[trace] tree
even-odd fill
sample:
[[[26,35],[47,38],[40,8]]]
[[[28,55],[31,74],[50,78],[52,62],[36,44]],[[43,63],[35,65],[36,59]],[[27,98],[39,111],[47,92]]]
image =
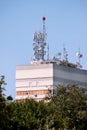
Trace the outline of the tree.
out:
[[[36,116],[35,112],[36,113],[37,106],[37,102],[36,102],[32,99],[28,99],[23,102],[14,102],[9,105],[13,105],[11,106],[12,108],[12,112],[13,110],[10,121],[12,123],[10,123],[12,127],[12,130],[16,130],[14,129],[19,130],[23,129],[28,130],[32,130],[30,129],[34,130],[37,129],[37,121],[35,116]]]
[[[10,108],[10,104],[7,103],[5,96],[3,92],[5,89],[4,90],[4,85],[6,85],[5,78],[6,77],[2,75],[0,78],[0,130],[12,130],[11,127],[10,123],[11,115],[13,111],[11,110],[13,110],[11,106]]]
[[[1,76],[0,77],[0,97],[4,96],[3,95],[3,90],[5,90],[3,86],[4,85],[6,85],[6,83],[4,79],[5,79],[5,76],[3,75]]]
[[[5,128],[7,125],[7,116],[6,105],[6,101],[3,93],[4,87],[2,86],[6,84],[4,78],[5,80],[5,76],[1,76],[0,79],[0,119],[1,117],[0,124],[0,130],[6,129]]]
[[[3,94],[3,90],[2,87],[3,83],[5,83],[4,79],[2,80],[0,80],[1,85],[0,92],[0,118],[1,116],[0,125],[0,130],[22,130],[20,129],[29,130],[84,130],[86,129],[87,115],[87,93],[85,88],[81,88],[76,85],[65,85],[67,86],[59,85],[57,88],[57,93],[52,98],[51,96],[49,102],[42,101],[36,102],[35,100],[31,99],[27,99],[22,102],[17,102],[15,101],[8,103]],[[12,99],[10,95],[7,99]]]
[[[87,116],[86,117],[87,113],[87,95],[86,90],[85,88],[81,88],[76,85],[70,85],[70,84],[66,86],[60,85],[58,86],[57,91],[57,95],[53,97],[52,98],[52,102],[54,106],[55,111],[55,115],[56,114],[62,118],[63,122],[63,128],[66,128],[72,130],[72,129],[79,130],[84,130],[80,128],[83,126],[83,128],[86,126]],[[81,116],[82,114],[83,116],[83,117]]]
[[[13,102],[7,105],[10,107],[8,108],[10,115],[11,113],[10,118],[10,125],[12,128],[12,130],[20,130],[22,129],[29,130],[33,129],[31,130],[47,130],[45,129],[49,130],[48,128],[50,128],[50,129],[51,130],[51,127],[52,127],[51,124],[52,118],[51,120],[52,115],[51,117],[52,113],[51,113],[52,111],[50,109],[50,105],[47,103],[43,101],[37,102],[32,99],[28,99],[23,102]]]

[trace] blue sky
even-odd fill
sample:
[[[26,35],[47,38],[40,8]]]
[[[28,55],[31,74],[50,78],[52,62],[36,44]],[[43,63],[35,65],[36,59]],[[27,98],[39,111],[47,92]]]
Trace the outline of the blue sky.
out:
[[[49,43],[50,51],[50,58],[55,54],[58,52],[63,51],[63,45],[66,45],[65,46],[68,51],[69,56],[68,57],[71,63],[72,62],[76,62],[77,60],[76,56],[75,55],[79,48],[80,48],[81,53],[83,54],[83,58],[81,60],[81,65],[82,63],[84,69],[87,69],[87,0],[0,0],[0,60],[0,75],[5,75],[5,79],[7,83],[5,87],[6,91],[5,92],[6,95],[11,95],[15,98],[15,78],[16,66],[19,65],[26,65],[30,64],[31,57],[33,53],[32,42],[33,44],[33,35],[35,31],[40,31],[42,28],[42,17],[45,16],[46,18],[46,25],[47,39],[47,43]]]

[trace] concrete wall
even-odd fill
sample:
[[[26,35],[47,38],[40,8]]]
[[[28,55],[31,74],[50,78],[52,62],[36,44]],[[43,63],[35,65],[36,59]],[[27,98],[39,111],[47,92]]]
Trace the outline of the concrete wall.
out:
[[[38,98],[42,98],[46,96],[45,95],[44,93],[42,94],[42,91],[46,92],[44,91],[47,90],[51,88],[52,90],[53,80],[53,64],[37,64],[37,65],[21,66],[17,66],[16,69],[16,92],[18,92],[19,90],[20,93],[26,91],[29,93],[29,91],[33,90],[35,94],[35,89],[36,91],[39,90],[37,91],[41,90],[41,95],[39,94],[38,93]],[[26,95],[16,95],[16,99],[20,99],[21,98],[26,97]],[[33,97],[33,95],[30,96]],[[36,96],[35,98],[37,98]]]
[[[54,84],[56,84],[56,85],[60,83],[66,84],[70,84],[68,83],[73,84],[78,84],[78,85],[83,87],[87,87],[87,70],[84,70],[70,67],[66,66],[65,66],[54,64],[53,66],[53,70]]]
[[[51,63],[47,64],[39,64],[24,66],[17,66],[16,69],[16,93],[17,91],[16,99],[22,99],[28,97],[34,98],[38,100],[39,100],[45,97],[48,93],[48,91],[49,89],[53,91],[54,88],[55,90],[55,85],[62,84],[66,85],[67,84],[78,84],[78,85],[83,87],[87,87],[87,70],[85,70],[69,67],[61,65],[59,65],[55,63]],[[27,92],[27,96],[26,94]],[[35,96],[36,95],[38,96]]]

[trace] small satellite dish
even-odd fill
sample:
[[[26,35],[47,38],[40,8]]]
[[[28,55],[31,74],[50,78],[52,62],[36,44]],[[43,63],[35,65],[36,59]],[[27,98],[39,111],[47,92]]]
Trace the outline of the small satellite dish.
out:
[[[61,56],[61,52],[58,52],[58,56]]]
[[[77,52],[76,55],[77,58],[82,58],[83,56],[83,55],[79,53],[81,52]]]
[[[80,48],[79,50],[76,54],[76,56],[78,59],[77,66],[78,68],[82,68],[82,65],[80,64],[80,60],[83,56],[80,52]]]

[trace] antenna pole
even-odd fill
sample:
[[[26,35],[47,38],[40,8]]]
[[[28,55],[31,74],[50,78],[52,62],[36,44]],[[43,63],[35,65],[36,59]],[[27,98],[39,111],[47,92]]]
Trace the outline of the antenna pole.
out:
[[[48,43],[47,50],[47,60],[49,60],[49,45]]]
[[[46,30],[45,23],[46,17],[44,17],[42,18],[43,22],[43,38],[45,39],[43,39],[45,42],[46,34]]]
[[[63,49],[63,53],[64,59],[67,63],[68,61],[68,54],[65,47]]]
[[[78,63],[80,64],[80,60],[83,56],[80,52],[80,47],[79,50],[76,54],[76,55],[78,59]]]

